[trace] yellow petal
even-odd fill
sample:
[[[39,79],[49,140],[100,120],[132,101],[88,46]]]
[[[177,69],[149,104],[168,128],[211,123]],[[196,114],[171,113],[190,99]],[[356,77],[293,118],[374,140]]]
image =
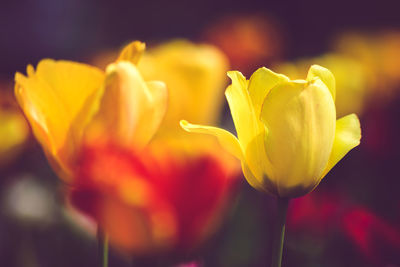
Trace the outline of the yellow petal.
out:
[[[327,165],[321,177],[321,180],[349,151],[360,144],[361,135],[361,131],[360,124],[358,117],[354,114],[350,114],[337,120],[336,124],[336,128],[335,137],[331,154]]]
[[[223,93],[227,83],[226,72],[228,69],[228,61],[224,54],[218,49],[210,45],[201,44],[197,44],[184,40],[172,40],[150,49],[144,54],[138,65],[138,67],[145,80],[159,80],[163,81],[167,84],[169,95],[167,113],[160,130],[176,136],[177,133],[182,133],[178,123],[183,118],[200,124],[213,125],[218,121],[224,98]]]
[[[316,77],[318,77],[327,87],[331,93],[332,95],[333,100],[335,101],[336,93],[336,85],[335,78],[331,71],[321,66],[317,65],[312,65],[309,70],[307,77],[307,81],[311,81]]]
[[[15,89],[15,93],[19,103],[33,128],[33,131],[38,140],[50,156],[54,157],[58,164],[64,168],[69,168],[82,137],[84,127],[92,113],[90,112],[84,114],[80,113],[83,108],[90,110],[93,103],[90,98],[102,85],[104,78],[103,72],[96,68],[83,64],[66,61],[57,61],[46,59],[39,62],[36,73],[31,65],[27,67],[28,77],[16,72],[15,80],[16,82]]]
[[[262,109],[261,119],[266,125],[268,132],[265,143],[265,147],[268,157],[273,165],[276,177],[276,184],[279,197],[293,197],[302,195],[309,192],[318,181],[328,161],[332,148],[335,132],[335,106],[330,92],[323,82],[318,79],[311,82],[301,81],[295,81],[281,84],[272,89],[265,99]]]
[[[229,71],[228,76],[232,79],[232,84],[227,88],[225,93],[231,112],[237,133],[239,141],[244,152],[246,163],[248,164],[249,168],[256,178],[261,182],[266,172],[267,173],[272,176],[272,170],[264,149],[264,127],[256,115],[247,89],[247,85],[248,83],[245,78],[240,72],[234,71]]]
[[[144,52],[146,47],[145,43],[143,43],[139,41],[134,41],[127,45],[126,45],[120,53],[119,58],[118,56],[117,62],[120,61],[128,61],[136,65],[137,65],[141,57]]]
[[[255,113],[259,115],[261,111],[262,104],[266,96],[273,87],[280,83],[289,81],[289,78],[284,75],[276,73],[264,67],[262,67],[255,71],[252,75],[249,81],[249,86],[248,90],[254,107]]]
[[[223,129],[215,127],[192,124],[182,119],[180,122],[181,127],[188,132],[208,134],[216,137],[224,149],[240,160],[244,160],[242,149],[238,140],[234,135],[227,131]]]
[[[105,135],[121,145],[130,147],[133,145],[139,148],[144,146],[152,138],[159,126],[165,113],[167,98],[167,92],[165,84],[161,82],[154,82],[146,83],[141,76],[136,66],[126,61],[121,61],[107,66],[106,75],[107,73],[106,83],[99,111],[88,129],[88,138],[99,135],[102,137]]]
[[[216,137],[223,148],[241,161],[242,170],[245,177],[249,184],[256,189],[270,194],[274,194],[275,190],[275,186],[267,179],[261,179],[254,176],[252,172],[249,168],[244,157],[244,154],[237,138],[229,132],[223,129],[215,127],[205,126],[192,124],[182,119],[180,123],[182,128],[189,132],[195,133],[199,133],[208,134]]]

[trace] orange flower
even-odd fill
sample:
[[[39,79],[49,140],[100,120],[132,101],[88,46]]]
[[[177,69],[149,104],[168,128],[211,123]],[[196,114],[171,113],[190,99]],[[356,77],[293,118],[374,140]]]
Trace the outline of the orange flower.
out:
[[[136,66],[139,59],[145,48],[144,44],[136,41],[126,46],[122,51],[118,59],[107,67],[105,72],[95,67],[80,63],[70,61],[46,59],[41,60],[35,70],[32,65],[27,65],[27,76],[17,72],[15,76],[15,94],[20,105],[32,127],[34,135],[42,146],[50,162],[60,177],[67,181],[73,176],[76,160],[83,142],[101,139],[111,139],[123,146],[135,146],[142,147],[146,145],[157,130],[165,113],[167,102],[167,93],[165,84],[157,81],[145,81]]]

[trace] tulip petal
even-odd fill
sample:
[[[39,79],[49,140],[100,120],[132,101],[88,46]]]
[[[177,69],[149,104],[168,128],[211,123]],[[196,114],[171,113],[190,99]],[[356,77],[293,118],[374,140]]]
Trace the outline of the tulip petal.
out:
[[[232,79],[232,84],[227,88],[225,93],[231,112],[240,144],[243,149],[246,162],[254,176],[261,181],[267,172],[270,176],[272,173],[272,168],[266,155],[264,148],[264,133],[265,129],[261,122],[258,119],[254,110],[247,87],[248,82],[240,72],[236,71],[229,71],[228,76]]]
[[[263,102],[266,96],[273,87],[280,83],[289,81],[289,78],[284,75],[276,73],[264,67],[263,67],[256,70],[252,75],[249,80],[249,85],[248,89],[253,105],[256,114],[260,114]]]
[[[354,114],[350,114],[337,120],[336,124],[336,128],[335,137],[331,154],[327,165],[321,177],[321,179],[346,155],[349,151],[360,144],[361,135],[361,131],[360,124],[358,117]]]
[[[139,126],[136,133],[136,138],[147,144],[157,131],[159,128],[165,116],[167,110],[168,94],[167,88],[165,83],[160,81],[150,81],[146,82],[150,95],[149,101],[146,110],[145,116],[140,117]]]
[[[238,140],[234,135],[227,131],[223,129],[215,127],[192,124],[184,120],[180,120],[180,124],[183,129],[189,132],[198,133],[208,134],[216,137],[224,149],[226,150],[234,156],[242,161],[244,158],[242,149],[240,144]]]
[[[280,177],[276,182],[277,190],[280,197],[295,197],[306,193],[314,188],[328,161],[332,147],[335,133],[335,106],[330,91],[319,79],[309,82],[299,80],[281,84],[273,88],[265,99],[262,109],[261,119],[269,130],[265,142],[265,147],[268,157],[273,164],[276,177]]]
[[[91,124],[89,129],[90,137],[100,135],[101,138],[106,132],[106,137],[110,136],[113,141],[123,146],[131,147],[133,145],[140,148],[147,144],[157,130],[166,111],[167,93],[165,84],[161,82],[154,82],[146,83],[141,76],[136,66],[126,61],[121,61],[107,67],[106,73],[107,75],[105,89],[98,114]]]
[[[145,43],[143,43],[139,41],[134,41],[127,45],[126,45],[120,53],[119,58],[118,56],[117,62],[120,61],[128,61],[136,65],[137,65],[140,59],[144,52],[146,47]]]
[[[335,78],[331,71],[321,66],[317,65],[312,65],[309,70],[307,77],[307,81],[310,81],[317,77],[327,86],[332,95],[333,100],[335,101],[336,93],[336,85]]]
[[[33,131],[38,140],[44,148],[47,154],[55,158],[58,164],[66,168],[71,164],[71,156],[76,150],[82,136],[84,127],[94,113],[90,112],[79,115],[82,109],[90,110],[95,107],[95,98],[90,97],[101,87],[104,80],[104,75],[102,71],[96,68],[84,64],[67,61],[57,61],[46,59],[39,62],[36,73],[31,65],[27,67],[28,77],[16,72],[15,77],[15,93],[18,100],[33,129]]]

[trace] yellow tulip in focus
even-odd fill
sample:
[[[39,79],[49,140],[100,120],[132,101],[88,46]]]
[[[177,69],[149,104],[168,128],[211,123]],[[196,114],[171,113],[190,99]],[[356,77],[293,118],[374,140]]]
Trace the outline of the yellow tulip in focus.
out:
[[[355,114],[348,115],[336,120],[335,98],[336,92],[334,75],[328,70],[318,65],[313,65],[310,69],[306,80],[291,80],[282,74],[277,74],[266,68],[259,68],[248,81],[239,71],[227,72],[233,83],[226,89],[225,95],[228,101],[238,137],[222,129],[218,128],[191,124],[185,121],[181,121],[182,126],[186,131],[210,134],[216,136],[226,149],[241,160],[243,172],[250,185],[257,189],[279,197],[299,197],[313,190],[337,162],[345,156],[349,151],[360,143],[361,133],[359,120]]]
[[[169,95],[168,102],[168,109],[160,130],[162,134],[169,132],[175,137],[177,133],[183,132],[179,127],[179,122],[183,115],[189,120],[204,124],[212,124],[217,122],[223,101],[223,89],[227,83],[225,74],[228,69],[228,61],[226,57],[220,50],[213,46],[205,44],[195,44],[185,40],[173,40],[154,47],[144,54],[138,65],[138,67],[144,78],[150,80],[161,80],[165,82],[167,86]]]
[[[49,160],[60,176],[67,180],[71,178],[72,171],[83,140],[106,139],[123,146],[129,146],[142,147],[147,143],[157,130],[165,113],[167,101],[166,87],[164,83],[156,81],[145,81],[141,75],[136,65],[145,47],[144,43],[133,42],[123,49],[118,59],[103,71],[95,67],[71,61],[45,59],[40,61],[35,70],[30,64],[27,68],[27,76],[16,72],[15,79],[15,92],[17,99],[32,127],[34,134],[42,146]]]

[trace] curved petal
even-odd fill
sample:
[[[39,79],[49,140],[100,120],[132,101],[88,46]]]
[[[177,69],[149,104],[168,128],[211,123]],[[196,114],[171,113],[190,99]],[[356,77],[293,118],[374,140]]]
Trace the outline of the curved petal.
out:
[[[321,179],[346,155],[349,151],[360,144],[361,135],[361,131],[360,124],[358,117],[354,114],[350,114],[337,120],[336,124],[336,128],[335,137],[331,154],[327,165],[321,177]]]
[[[316,77],[318,77],[327,87],[331,93],[332,95],[333,100],[335,101],[336,93],[336,85],[335,78],[331,71],[321,66],[317,65],[312,65],[309,70],[307,77],[307,81],[311,81]]]
[[[89,138],[96,136],[111,138],[115,142],[121,145],[129,147],[133,145],[139,148],[143,147],[151,139],[158,128],[165,113],[167,100],[167,93],[165,84],[161,82],[154,82],[146,83],[143,79],[135,65],[125,61],[121,61],[107,67],[107,75],[105,87],[99,111],[97,115],[91,124],[88,133]]]
[[[256,70],[252,75],[249,80],[249,84],[248,88],[255,112],[258,118],[261,111],[262,105],[265,98],[271,89],[280,83],[289,81],[289,78],[284,75],[276,73],[264,67],[263,67]]]
[[[208,134],[216,137],[224,149],[243,162],[244,159],[243,152],[240,144],[237,138],[229,132],[223,129],[215,127],[192,124],[184,120],[180,120],[180,124],[183,129],[189,132],[198,133]]]
[[[104,80],[104,73],[98,69],[84,64],[67,61],[57,61],[46,59],[40,61],[35,72],[32,66],[28,66],[27,71],[28,77],[16,72],[15,77],[15,93],[18,101],[29,121],[32,126],[35,135],[48,154],[55,158],[58,163],[65,168],[70,165],[73,157],[82,136],[84,128],[92,113],[90,112],[85,115],[79,115],[82,109],[91,110],[94,101],[88,101],[91,97],[101,86]]]
[[[147,82],[146,81],[147,87],[151,97],[148,99],[149,101],[146,108],[145,115],[139,119],[138,127],[136,133],[136,138],[140,140],[144,143],[148,143],[155,134],[159,128],[165,116],[167,110],[168,94],[167,88],[165,83],[160,81],[151,81]]]
[[[265,173],[272,174],[272,168],[266,155],[264,148],[264,133],[265,129],[261,122],[256,115],[247,88],[248,83],[243,75],[237,71],[229,71],[228,76],[232,79],[232,84],[227,88],[225,93],[231,112],[237,133],[239,141],[244,152],[244,155],[249,168],[256,178],[261,182]]]
[[[134,41],[124,47],[120,53],[119,58],[118,56],[117,62],[120,61],[128,61],[132,63],[133,64],[137,65],[140,59],[144,52],[146,47],[145,43],[143,43],[139,41]]]
[[[268,156],[274,167],[278,192],[280,197],[292,197],[304,194],[312,189],[322,173],[328,161],[332,148],[335,132],[335,107],[331,94],[326,86],[318,79],[312,82],[300,81],[295,81],[281,84],[273,88],[265,100],[262,108],[261,119],[266,125],[268,129],[268,136],[266,136],[265,146]]]

